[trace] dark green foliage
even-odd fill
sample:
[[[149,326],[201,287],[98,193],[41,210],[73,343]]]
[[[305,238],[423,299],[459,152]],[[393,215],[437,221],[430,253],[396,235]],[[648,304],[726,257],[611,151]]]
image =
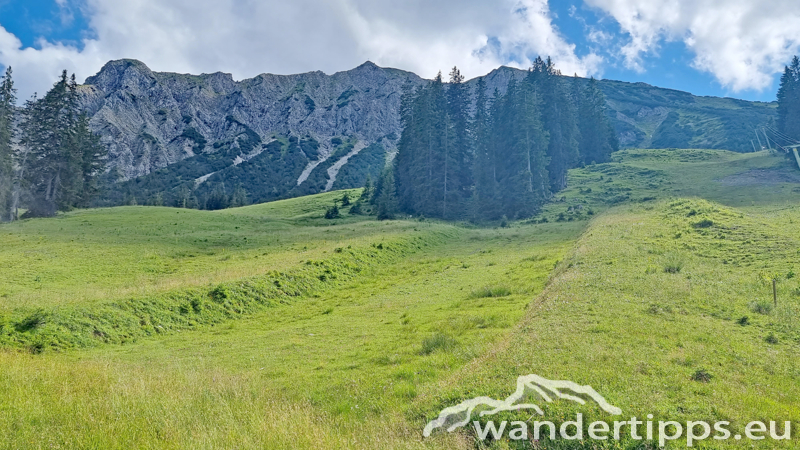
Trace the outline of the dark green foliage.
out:
[[[398,208],[398,203],[396,195],[396,188],[393,168],[386,168],[383,172],[378,184],[380,191],[376,190],[375,195],[376,199],[374,203],[376,207],[378,220],[389,220],[394,218]]]
[[[211,192],[206,198],[205,201],[204,209],[213,210],[217,210],[224,209],[230,206],[230,198],[225,191],[225,187],[224,183],[220,183],[215,185],[214,189]]]
[[[780,132],[792,139],[800,141],[800,60],[796,55],[792,60],[790,66],[785,67],[784,73],[781,78],[780,85],[777,96],[778,104],[778,114],[777,125]]]
[[[341,199],[341,203],[343,207],[346,206],[350,206],[351,204],[351,200],[349,195],[346,191]]]
[[[298,141],[301,149],[308,159],[313,161],[319,158],[319,149],[320,145],[313,137],[307,136],[303,139]]]
[[[549,161],[547,168],[551,192],[557,192],[567,187],[567,170],[575,166],[579,158],[579,141],[580,137],[576,107],[576,100],[571,98],[568,89],[551,59],[543,60],[537,57],[530,72],[531,81],[538,89],[542,98],[542,116],[543,124],[549,135],[547,154]]]
[[[58,210],[64,211],[79,206],[87,206],[98,191],[94,181],[102,171],[105,150],[100,143],[98,137],[93,135],[88,126],[88,118],[77,113],[77,85],[74,75],[69,79],[65,70],[60,79],[42,99],[33,99],[26,104],[22,129],[22,144],[24,153],[20,161],[20,187],[26,192],[25,205],[29,209],[25,217],[45,217],[54,215]]]
[[[332,189],[335,190],[350,189],[365,186],[367,178],[374,179],[378,178],[386,165],[386,151],[383,145],[379,143],[375,143],[360,151],[357,155],[350,158],[347,163],[342,167],[338,173]]]
[[[340,218],[341,216],[338,205],[334,204],[333,206],[327,209],[324,217],[329,220],[336,219]]]
[[[444,84],[440,73],[432,83],[415,92],[409,91],[403,96],[401,113],[404,129],[398,146],[399,150],[396,162],[397,193],[402,211],[436,217],[457,218],[466,212],[466,203],[472,187],[472,153],[466,133],[466,107],[460,73],[455,68],[452,73],[453,81],[448,89]]]
[[[349,141],[345,142],[335,149],[328,159],[316,166],[306,180],[300,185],[292,189],[288,196],[298,196],[315,194],[324,191],[327,186],[329,179],[328,169],[338,161],[352,151],[355,145],[356,141],[352,139]],[[290,151],[292,147],[292,142],[290,138]]]
[[[371,175],[368,173],[366,178],[361,196],[359,201],[370,201],[374,192],[374,189]]]
[[[657,148],[685,148],[689,146],[692,139],[696,134],[689,125],[678,125],[679,114],[673,111],[669,113],[665,119],[653,135],[652,147]]]
[[[304,99],[304,103],[309,112],[309,114],[315,111],[316,107],[314,100],[307,95],[306,95]]]
[[[183,132],[180,137],[186,138],[191,140],[195,143],[194,147],[195,151],[199,151],[203,149],[206,145],[207,141],[204,136],[200,133],[193,127],[187,127]]]
[[[255,157],[236,166],[231,165],[211,176],[206,183],[200,185],[196,191],[196,195],[201,199],[209,194],[214,184],[223,183],[227,186],[247,186],[248,201],[253,203],[257,203],[291,197],[291,193],[297,188],[297,180],[309,161],[300,148],[299,140],[295,137],[286,147],[279,141],[275,141],[267,145],[262,153]]]
[[[404,130],[399,143],[395,166],[400,210],[414,214],[450,219],[497,220],[501,217],[521,218],[532,216],[553,193],[566,187],[566,172],[580,162],[605,162],[618,147],[615,132],[606,115],[605,100],[595,81],[583,84],[577,80],[569,84],[562,78],[550,59],[537,58],[524,81],[511,79],[503,96],[496,90],[491,102],[487,97],[485,81],[478,80],[474,114],[467,118],[466,92],[458,69],[452,69],[450,82],[446,87],[439,76],[429,85],[405,93],[400,107]],[[378,185],[374,200],[384,186]]]
[[[239,184],[232,194],[230,204],[231,207],[240,207],[250,205],[247,192],[241,184]]]
[[[606,114],[606,103],[604,95],[599,89],[596,80],[592,78],[581,92],[576,79],[573,92],[578,91],[575,95],[578,113],[578,125],[580,130],[579,147],[580,156],[584,164],[589,164],[607,162],[610,158],[611,153],[619,149],[616,133]]]
[[[353,88],[349,88],[340,95],[337,100],[337,105],[340,109],[346,106],[350,103],[351,98],[359,92],[358,90]]]
[[[351,215],[359,215],[363,214],[362,204],[361,201],[357,201],[359,202],[354,203],[352,207],[350,208],[349,213]]]
[[[8,67],[0,84],[0,222],[13,219],[15,213],[12,210],[14,168],[13,163],[14,153],[11,145],[13,134],[14,109],[16,100],[15,91],[12,78],[12,69]]]

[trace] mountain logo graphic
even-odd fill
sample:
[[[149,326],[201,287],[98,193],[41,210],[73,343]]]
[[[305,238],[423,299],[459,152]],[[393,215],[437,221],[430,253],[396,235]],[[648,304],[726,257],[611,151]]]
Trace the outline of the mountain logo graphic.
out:
[[[544,417],[544,412],[538,405],[531,403],[520,403],[526,396],[526,391],[532,391],[548,403],[557,398],[573,401],[582,405],[591,400],[598,404],[603,411],[613,415],[621,415],[623,410],[610,404],[590,386],[583,386],[570,381],[554,381],[533,374],[525,376],[520,376],[517,380],[517,389],[513,394],[504,400],[498,400],[488,397],[478,397],[444,409],[440,413],[437,419],[430,421],[426,426],[423,433],[424,437],[429,437],[436,428],[445,428],[447,432],[451,432],[468,424],[475,409],[480,406],[489,407],[480,411],[479,416],[484,417],[507,411],[532,410]]]

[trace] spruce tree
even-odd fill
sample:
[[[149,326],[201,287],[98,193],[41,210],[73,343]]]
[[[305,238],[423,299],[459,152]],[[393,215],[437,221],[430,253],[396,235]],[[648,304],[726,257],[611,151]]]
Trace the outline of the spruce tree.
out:
[[[75,207],[87,207],[98,192],[96,180],[103,170],[105,150],[98,137],[91,132],[88,117],[78,113],[77,83],[74,74],[70,78],[64,70],[59,80],[42,99],[32,98],[24,107],[21,138],[22,154],[18,159],[19,173],[13,200],[15,209],[20,202],[21,191],[25,191],[29,216],[52,216],[58,211],[68,210]]]
[[[13,137],[16,95],[12,77],[12,68],[8,67],[0,84],[0,221],[14,220],[14,214],[12,210],[14,167],[14,154],[12,145]]]
[[[498,189],[496,173],[495,143],[492,138],[491,129],[492,128],[490,106],[486,93],[486,83],[482,77],[477,83],[477,95],[475,111],[471,125],[471,135],[475,156],[473,169],[475,184],[473,203],[473,218],[477,220],[487,219],[494,220],[500,217],[498,201]]]
[[[27,147],[27,167],[25,173],[25,179],[31,199],[29,206],[29,216],[52,216],[58,210],[67,210],[75,204],[80,196],[82,185],[82,156],[75,147],[75,134],[78,116],[76,111],[77,107],[76,82],[64,71],[60,79],[43,98],[27,103],[22,143]]]
[[[580,131],[579,150],[581,159],[584,164],[601,163],[608,161],[612,152],[618,150],[618,143],[616,134],[606,115],[605,100],[604,96],[600,90],[595,79],[591,77],[579,98],[578,111],[578,123]]]
[[[548,164],[549,186],[552,192],[556,192],[565,188],[567,184],[567,170],[574,167],[578,160],[578,132],[576,112],[560,73],[556,68],[549,56],[546,61],[539,58],[535,60],[530,73],[531,81],[537,84],[542,97],[542,114],[543,124],[550,137],[548,145],[547,155],[550,159]]]
[[[450,217],[460,217],[466,209],[466,205],[472,194],[472,188],[474,184],[473,175],[473,165],[474,155],[470,141],[468,126],[469,126],[468,99],[469,93],[464,83],[464,77],[456,66],[450,72],[450,81],[447,92],[448,102],[447,114],[450,131],[451,156],[449,159],[452,165],[449,177],[451,181],[451,198]]]
[[[778,131],[793,139],[800,141],[800,60],[796,55],[792,60],[790,66],[786,66],[780,81],[780,86],[777,94],[778,106],[778,122],[777,120]]]
[[[74,183],[78,189],[73,199],[73,206],[82,207],[89,207],[91,202],[99,193],[97,180],[104,168],[107,151],[100,141],[100,137],[92,132],[89,126],[89,117],[83,113],[79,115],[72,134],[75,157],[80,159],[80,174],[74,173],[75,179]]]
[[[386,168],[383,172],[379,183],[382,187],[381,192],[376,201],[377,216],[378,220],[388,220],[393,219],[397,211],[398,203],[396,195],[394,172],[394,168]]]

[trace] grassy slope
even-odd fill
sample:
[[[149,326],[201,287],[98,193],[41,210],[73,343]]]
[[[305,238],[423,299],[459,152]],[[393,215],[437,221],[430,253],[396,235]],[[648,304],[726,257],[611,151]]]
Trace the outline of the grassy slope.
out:
[[[417,238],[435,228],[443,237],[392,262],[375,265],[360,276],[314,289],[293,301],[217,324],[199,324],[195,329],[141,339],[136,344],[32,355],[13,351],[0,352],[0,447],[161,448],[293,448],[469,448],[470,434],[439,435],[423,442],[419,430],[440,408],[475,395],[507,396],[517,376],[531,373],[589,384],[628,413],[697,419],[719,417],[741,420],[797,417],[797,308],[795,278],[780,283],[781,307],[766,316],[752,311],[749,304],[767,299],[770,291],[757,280],[760,272],[791,271],[799,237],[790,230],[800,211],[792,205],[794,183],[747,185],[754,179],[737,173],[774,175],[782,160],[764,154],[738,155],[721,152],[625,151],[615,163],[572,171],[572,187],[542,213],[551,224],[517,224],[506,230],[472,229],[405,221],[382,223],[351,217],[332,227],[319,217],[335,193],[216,213],[197,213],[210,238],[229,238],[212,249],[227,248],[232,258],[210,257],[213,265],[241,264],[227,275],[215,275],[199,264],[193,271],[197,286],[275,270],[289,270],[310,255],[284,259],[307,245],[314,258],[327,259],[346,241],[362,245]],[[36,243],[39,237],[52,243],[63,231],[52,224],[69,223],[85,253],[92,254],[111,242],[132,242],[100,269],[110,272],[149,251],[138,239],[149,239],[166,249],[174,237],[159,217],[136,233],[111,234],[111,224],[82,233],[81,222],[98,213],[102,225],[113,219],[102,211],[77,212],[65,218],[0,227],[5,238],[26,239],[16,251],[32,246],[44,252],[56,246]],[[141,282],[138,268],[124,281],[108,275],[99,285],[121,291]],[[68,301],[82,289],[58,281],[49,288]],[[205,237],[192,236],[178,242],[194,253],[206,249]],[[739,210],[702,201],[661,201],[673,195],[706,197]],[[714,376],[708,385],[689,380],[702,367]],[[79,279],[99,269],[68,270],[62,280]],[[121,209],[122,213],[175,214],[169,209]],[[46,308],[56,304],[33,289],[26,294]],[[665,263],[676,260],[684,263],[679,274],[663,273]],[[262,241],[250,247],[229,245],[239,237]],[[495,298],[480,297],[485,287],[512,295]],[[67,267],[80,268],[81,259],[60,256]],[[20,297],[6,296],[6,308],[17,310]],[[565,417],[570,407],[558,403],[552,412]],[[268,252],[258,249],[275,237],[280,242]],[[252,227],[238,236],[229,228],[246,224]],[[596,220],[570,251],[591,216]],[[714,223],[706,229],[692,226],[705,218]],[[545,283],[556,261],[563,260],[545,288]],[[78,300],[94,305],[103,295]],[[736,321],[747,314],[751,325],[741,326]],[[140,295],[158,295],[165,292],[152,288]],[[21,270],[7,261],[3,272]],[[153,278],[173,279],[174,273],[161,273]],[[778,344],[764,342],[771,332]],[[565,223],[552,223],[563,213]]]

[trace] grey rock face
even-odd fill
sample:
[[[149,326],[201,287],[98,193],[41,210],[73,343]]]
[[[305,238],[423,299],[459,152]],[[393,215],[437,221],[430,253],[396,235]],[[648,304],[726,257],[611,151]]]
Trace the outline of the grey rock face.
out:
[[[130,60],[110,61],[96,76],[90,77],[80,89],[81,106],[91,117],[91,127],[102,136],[102,140],[109,149],[109,169],[117,173],[120,181],[141,176],[201,152],[213,152],[213,143],[233,138],[240,130],[233,129],[226,117],[231,116],[250,127],[266,142],[273,135],[311,136],[322,143],[323,154],[331,137],[352,136],[367,144],[381,140],[395,142],[401,133],[399,111],[403,89],[416,87],[425,81],[411,73],[393,69],[385,69],[368,62],[352,70],[329,75],[319,72],[285,76],[266,74],[236,83],[230,74],[219,73],[196,76],[153,72],[141,62]]]

